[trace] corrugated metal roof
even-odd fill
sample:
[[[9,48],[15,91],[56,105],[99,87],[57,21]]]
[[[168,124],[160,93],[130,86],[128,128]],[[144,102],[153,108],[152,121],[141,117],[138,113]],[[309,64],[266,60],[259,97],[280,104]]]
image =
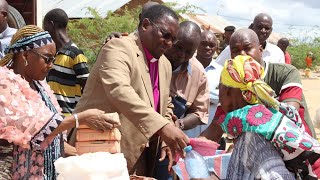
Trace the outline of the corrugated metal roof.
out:
[[[182,17],[188,20],[192,21],[196,23],[201,27],[203,26],[208,27],[210,26],[210,30],[214,32],[215,33],[224,33],[224,28],[231,25],[236,27],[236,29],[239,29],[244,28],[246,27],[241,27],[236,25],[232,23],[220,16],[211,15],[205,14],[183,14]],[[272,32],[272,33],[269,37],[268,41],[274,44],[276,44],[279,39],[283,37],[283,36],[275,32]]]
[[[181,15],[183,18],[187,19],[196,23],[200,26],[210,27],[210,30],[214,32],[215,33],[224,33],[224,28],[227,26],[233,25],[234,26],[238,29],[238,27],[234,24],[228,21],[220,16],[217,16],[205,14],[185,14]]]
[[[54,8],[60,8],[64,10],[68,14],[69,18],[79,18],[92,17],[91,15],[87,9],[87,7],[91,7],[96,9],[99,13],[100,15],[105,16],[108,11],[114,11],[121,7],[124,4],[130,1],[131,0],[78,0],[43,0],[42,5],[42,14],[44,15],[49,11]]]

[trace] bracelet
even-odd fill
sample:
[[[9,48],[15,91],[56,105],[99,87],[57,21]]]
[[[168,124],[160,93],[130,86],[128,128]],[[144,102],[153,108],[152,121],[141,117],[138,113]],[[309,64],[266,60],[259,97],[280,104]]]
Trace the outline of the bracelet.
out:
[[[76,113],[74,114],[73,115],[75,119],[76,124],[76,128],[80,127],[79,126],[79,122],[78,115]]]
[[[184,128],[184,124],[183,120],[179,119],[177,121],[179,125],[178,129],[179,127],[182,131]]]

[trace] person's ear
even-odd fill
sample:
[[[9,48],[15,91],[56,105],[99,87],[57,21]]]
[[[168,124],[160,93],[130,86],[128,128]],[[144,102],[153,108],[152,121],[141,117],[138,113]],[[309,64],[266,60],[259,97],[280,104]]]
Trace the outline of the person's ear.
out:
[[[56,27],[54,22],[52,21],[49,22],[49,23],[52,27],[52,29],[56,29],[54,28]]]
[[[7,18],[8,17],[8,13],[5,11],[3,11],[1,12],[4,17]]]
[[[22,55],[23,60],[27,59],[29,55],[28,51],[24,51],[23,50]]]
[[[231,88],[222,84],[221,81],[221,79],[218,87],[219,91],[219,95],[221,93],[227,94],[225,95],[229,96],[231,95]]]
[[[151,24],[149,19],[148,18],[144,18],[142,21],[142,25],[141,26],[143,31],[146,31],[148,26],[150,26],[150,24]]]
[[[29,56],[28,51],[25,51],[17,53],[14,55],[14,57],[17,61],[16,62],[16,63],[20,64],[24,64],[22,65],[26,66],[28,65],[28,60],[27,62],[28,56]]]
[[[263,50],[263,46],[261,45],[259,45],[259,50],[262,55]]]
[[[224,86],[224,90],[223,91],[227,96],[231,96],[232,92],[231,90],[232,90],[230,87]]]
[[[251,23],[248,28],[251,29],[253,29],[253,23]]]

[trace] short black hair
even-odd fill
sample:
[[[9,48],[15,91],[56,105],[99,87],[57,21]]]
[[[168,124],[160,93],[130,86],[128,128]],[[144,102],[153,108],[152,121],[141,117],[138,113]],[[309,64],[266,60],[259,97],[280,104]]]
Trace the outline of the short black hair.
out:
[[[139,24],[139,28],[142,24],[143,19],[148,18],[150,21],[155,22],[162,18],[163,16],[167,15],[172,17],[178,21],[179,19],[177,15],[173,10],[168,7],[164,5],[160,5],[154,5],[148,8],[142,15]]]
[[[181,23],[180,24],[180,31],[182,31],[183,30],[187,36],[190,36],[194,34],[195,36],[196,34],[199,39],[201,35],[201,30],[199,26],[195,23],[191,21],[185,21]]]
[[[230,32],[234,32],[236,28],[233,26],[227,26],[223,29],[227,32],[227,31]]]
[[[284,37],[280,39],[279,38],[278,43],[281,43],[286,46],[290,46],[288,45],[290,44],[288,39]]]
[[[59,28],[66,28],[68,23],[68,16],[64,10],[57,8],[51,10],[45,15],[44,20],[45,21],[49,21],[49,22],[51,21],[55,23]]]

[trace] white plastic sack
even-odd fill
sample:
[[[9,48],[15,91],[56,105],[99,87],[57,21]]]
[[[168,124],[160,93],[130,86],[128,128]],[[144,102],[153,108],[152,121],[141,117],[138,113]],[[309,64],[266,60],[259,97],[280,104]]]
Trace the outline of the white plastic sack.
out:
[[[123,154],[121,153],[115,154],[111,154],[107,152],[97,152],[95,153],[87,153],[80,156],[73,156],[65,158],[60,158],[54,163],[56,170],[59,174],[57,179],[60,180],[120,180],[129,180],[129,176],[127,168],[127,164]]]

